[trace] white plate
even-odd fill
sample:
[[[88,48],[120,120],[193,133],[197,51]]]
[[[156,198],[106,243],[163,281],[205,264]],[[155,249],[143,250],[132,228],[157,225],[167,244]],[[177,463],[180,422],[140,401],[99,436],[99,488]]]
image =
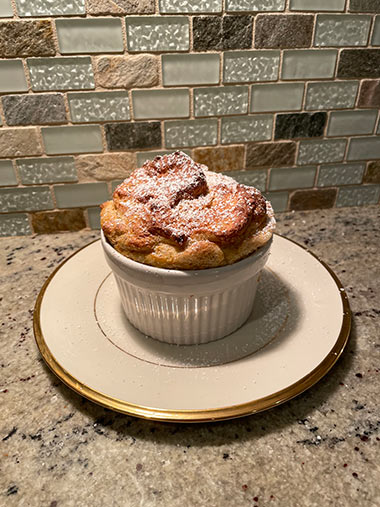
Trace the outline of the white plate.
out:
[[[105,261],[99,240],[84,247],[59,266],[43,286],[37,300],[34,315],[34,330],[37,343],[45,361],[58,377],[80,394],[106,407],[128,414],[151,419],[194,422],[226,419],[246,415],[272,407],[297,395],[315,383],[328,372],[340,355],[349,337],[351,318],[347,297],[338,279],[328,267],[301,246],[275,234],[270,257],[259,284],[253,312],[245,325],[232,334],[218,341],[203,345],[187,346],[168,345],[144,336],[131,325],[124,316],[115,282]]]

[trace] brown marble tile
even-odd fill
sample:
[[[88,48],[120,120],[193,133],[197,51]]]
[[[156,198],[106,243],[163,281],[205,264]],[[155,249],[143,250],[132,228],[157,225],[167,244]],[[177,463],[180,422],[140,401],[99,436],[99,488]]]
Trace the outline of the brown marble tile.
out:
[[[293,193],[290,198],[289,210],[308,210],[317,209],[332,208],[335,202],[337,191],[336,189],[319,189],[317,190],[298,190]]]
[[[193,45],[194,51],[220,50],[243,49],[248,49],[252,47],[252,35],[253,17],[248,15],[228,15],[223,17],[215,16],[194,16],[193,21]]]
[[[349,3],[349,11],[354,12],[380,12],[380,4],[379,0],[350,0]]]
[[[26,21],[6,21],[0,23],[0,57],[43,56],[55,55],[56,51],[54,45],[53,34],[51,22],[47,20]]]
[[[374,80],[364,80],[361,85],[359,94],[358,105],[360,107],[380,107],[380,81],[378,80],[372,81]]]
[[[39,94],[9,95],[2,98],[3,109],[7,124],[11,126],[18,125],[57,124],[67,122],[66,113],[63,94],[56,93],[52,94]]]
[[[161,134],[161,122],[153,122],[118,123],[105,124],[105,129],[108,148],[111,151],[122,151],[131,149],[160,148],[162,143]]]
[[[313,30],[313,23],[314,17],[310,15],[258,15],[256,19],[255,30],[255,48],[305,48],[311,46]]]
[[[376,78],[380,77],[380,49],[343,49],[340,56],[337,73],[337,78]]]
[[[217,172],[238,170],[242,170],[244,166],[244,146],[233,146],[229,147],[218,147],[214,148],[210,147],[204,148],[195,148],[193,155],[193,159],[197,162],[207,165],[210,170]]]
[[[369,162],[364,176],[363,183],[375,183],[380,184],[380,160],[375,161]]]
[[[295,161],[296,145],[294,142],[279,142],[275,143],[267,143],[263,144],[253,143],[247,145],[247,155],[246,168],[248,169],[256,167],[277,167],[294,165]]]
[[[33,228],[34,232],[40,234],[53,233],[61,231],[78,231],[86,227],[83,210],[79,209],[73,209],[69,210],[41,212],[31,214]]]

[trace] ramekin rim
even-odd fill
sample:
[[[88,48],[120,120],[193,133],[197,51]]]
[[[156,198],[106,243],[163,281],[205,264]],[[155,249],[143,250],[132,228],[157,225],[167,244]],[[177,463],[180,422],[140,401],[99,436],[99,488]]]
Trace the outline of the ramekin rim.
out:
[[[194,275],[192,276],[207,275],[211,276],[218,273],[222,270],[226,273],[236,271],[254,262],[260,256],[266,253],[269,249],[273,241],[273,232],[270,239],[263,245],[246,257],[234,263],[221,266],[201,269],[195,269],[181,270],[168,268],[164,268],[153,266],[136,261],[123,255],[114,248],[108,241],[101,228],[101,242],[110,255],[114,255],[119,262],[127,267],[135,269],[146,274],[147,271],[156,275],[164,275],[170,277],[187,276]]]

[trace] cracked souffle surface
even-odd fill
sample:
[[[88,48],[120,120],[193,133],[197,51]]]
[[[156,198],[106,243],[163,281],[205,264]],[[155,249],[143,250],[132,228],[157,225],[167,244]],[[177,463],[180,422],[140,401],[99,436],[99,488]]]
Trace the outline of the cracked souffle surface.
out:
[[[102,204],[101,225],[106,238],[118,252],[136,261],[158,267],[178,269],[201,269],[231,264],[249,255],[269,241],[275,228],[275,221],[271,205],[257,189],[237,183],[234,179],[208,170],[207,166],[195,162],[184,153],[178,151],[169,155],[159,156],[134,171],[114,192],[113,199]]]

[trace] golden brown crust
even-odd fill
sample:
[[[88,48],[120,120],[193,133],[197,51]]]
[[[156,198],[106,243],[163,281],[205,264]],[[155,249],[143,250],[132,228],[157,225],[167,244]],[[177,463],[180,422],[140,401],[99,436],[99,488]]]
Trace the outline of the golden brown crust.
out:
[[[120,253],[137,261],[159,267],[179,269],[200,269],[230,264],[247,256],[270,239],[275,223],[271,206],[257,189],[238,184],[231,178],[208,171],[206,166],[193,162],[191,158],[181,152],[176,152],[170,155],[156,158],[145,163],[142,168],[137,169],[115,190],[112,201],[102,204],[101,221],[102,228],[107,239]]]

